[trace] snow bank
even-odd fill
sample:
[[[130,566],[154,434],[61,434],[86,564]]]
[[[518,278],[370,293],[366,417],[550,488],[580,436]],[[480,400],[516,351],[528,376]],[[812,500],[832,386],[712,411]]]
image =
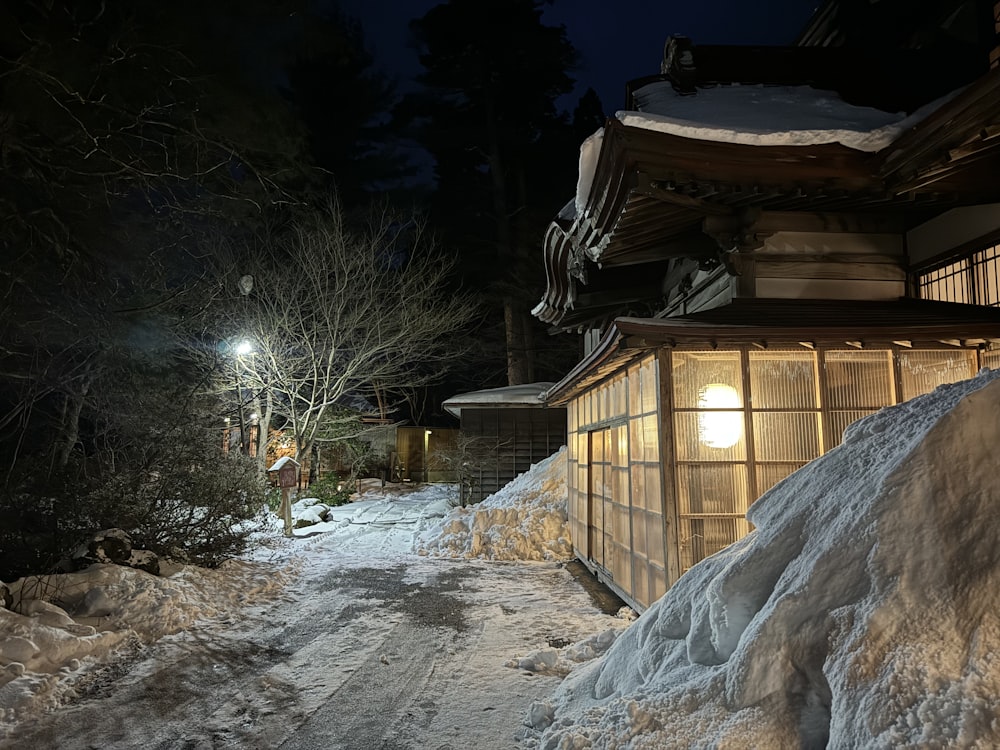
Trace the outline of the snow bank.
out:
[[[535,706],[527,720],[538,727],[553,722],[538,741],[541,748],[771,747],[781,748],[1000,747],[1000,526],[995,519],[1000,495],[994,452],[1000,441],[1000,383],[995,372],[972,378],[865,418],[849,428],[842,445],[798,471],[758,500],[748,514],[756,530],[738,543],[697,565],[612,644],[607,654],[571,673],[548,706]]]
[[[53,705],[70,689],[84,660],[100,660],[129,643],[146,642],[186,629],[197,620],[225,616],[254,600],[278,592],[289,578],[289,571],[275,572],[273,568],[242,561],[229,561],[214,571],[186,566],[167,579],[134,569],[115,565],[96,564],[76,573],[24,578],[9,585],[13,603],[12,609],[0,608],[0,722],[16,721],[24,712],[33,712],[42,706]]]
[[[572,557],[566,510],[567,495],[565,470],[566,453],[564,448],[542,461],[478,504],[465,508],[456,508],[421,535],[417,550],[421,554],[500,560],[523,560],[534,561],[567,559]]]

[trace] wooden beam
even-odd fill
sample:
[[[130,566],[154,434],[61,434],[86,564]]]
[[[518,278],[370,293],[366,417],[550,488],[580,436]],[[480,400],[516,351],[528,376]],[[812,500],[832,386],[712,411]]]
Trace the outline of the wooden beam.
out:
[[[904,230],[902,217],[897,215],[863,214],[847,212],[825,212],[821,211],[807,212],[775,211],[762,211],[749,228],[756,232],[771,234],[781,231],[797,232],[898,234]]]
[[[730,216],[734,212],[730,208],[676,191],[671,182],[653,179],[649,174],[641,172],[637,174],[635,191],[656,200],[687,208],[694,209],[705,214],[717,216]]]

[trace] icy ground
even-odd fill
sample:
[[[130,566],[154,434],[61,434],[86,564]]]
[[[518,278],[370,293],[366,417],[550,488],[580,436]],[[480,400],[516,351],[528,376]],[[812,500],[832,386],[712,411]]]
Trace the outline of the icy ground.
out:
[[[474,510],[453,509],[453,486],[367,486],[359,501],[332,510],[327,522],[296,530],[295,540],[282,539],[277,521],[266,545],[251,560],[233,561],[216,572],[187,567],[166,578],[113,566],[94,566],[80,573],[12,586],[22,614],[0,608],[0,747],[21,748],[377,748],[510,748],[531,729],[525,724],[572,666],[602,653],[629,621],[600,612],[557,556],[566,514],[551,498],[566,490],[559,455],[537,467],[490,501],[480,522]],[[519,553],[538,562],[491,561],[492,546],[504,561]],[[498,505],[506,505],[507,529],[496,528]],[[308,516],[309,503],[301,502],[295,515]],[[29,597],[45,595],[62,607]],[[552,530],[551,540],[531,531]]]

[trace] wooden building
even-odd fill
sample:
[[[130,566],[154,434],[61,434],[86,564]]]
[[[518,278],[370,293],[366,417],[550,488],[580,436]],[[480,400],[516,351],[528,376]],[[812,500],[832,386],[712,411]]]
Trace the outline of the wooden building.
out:
[[[540,397],[553,383],[533,383],[522,385],[457,394],[443,403],[444,409],[461,420],[459,444],[468,455],[471,475],[466,476],[462,486],[463,502],[474,503],[486,498],[535,464],[550,456],[566,444],[567,419],[564,407],[547,407]]]
[[[548,404],[567,407],[569,512],[575,553],[601,578],[640,610],[656,599],[689,567],[748,533],[747,505],[794,470],[838,444],[845,427],[860,417],[1000,364],[1000,68],[990,66],[997,44],[992,3],[955,0],[923,9],[903,39],[879,48],[849,44],[863,29],[866,40],[888,5],[842,1],[823,4],[798,47],[783,49],[698,47],[680,38],[667,43],[661,73],[628,84],[628,106],[583,145],[577,196],[552,223],[545,237],[547,291],[533,313],[559,331],[585,335],[587,355],[544,395]]]

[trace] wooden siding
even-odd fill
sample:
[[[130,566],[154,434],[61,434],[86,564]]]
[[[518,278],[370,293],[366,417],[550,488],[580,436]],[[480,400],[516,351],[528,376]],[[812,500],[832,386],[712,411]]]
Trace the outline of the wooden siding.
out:
[[[566,443],[566,410],[562,408],[507,408],[489,409],[463,408],[461,414],[461,432],[467,436],[481,438],[488,444],[494,446],[495,460],[482,465],[467,502],[478,502],[498,490],[519,475],[557,451]]]
[[[895,299],[905,295],[907,282],[901,234],[880,233],[829,232],[778,232],[766,239],[760,249],[738,257],[738,267],[742,276],[753,278],[753,296],[801,299]]]

